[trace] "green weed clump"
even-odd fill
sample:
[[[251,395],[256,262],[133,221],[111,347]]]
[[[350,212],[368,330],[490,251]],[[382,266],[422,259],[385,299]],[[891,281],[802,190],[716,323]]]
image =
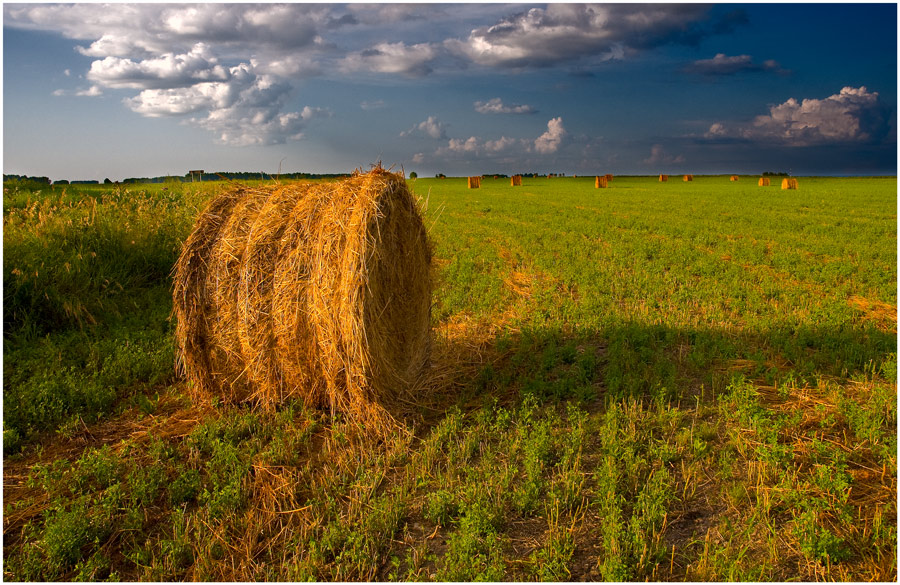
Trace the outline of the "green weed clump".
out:
[[[198,193],[176,186],[131,189],[117,186],[86,188],[44,186],[42,190],[25,189],[19,184],[4,185],[4,451],[15,453],[37,432],[53,430],[71,420],[93,420],[111,414],[120,398],[163,386],[173,380],[174,351],[168,318],[170,310],[170,272],[192,222]]]

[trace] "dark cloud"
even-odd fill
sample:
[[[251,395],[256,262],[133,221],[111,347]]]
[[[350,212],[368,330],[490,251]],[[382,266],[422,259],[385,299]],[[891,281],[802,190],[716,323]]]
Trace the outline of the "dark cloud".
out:
[[[750,55],[744,55],[728,56],[723,53],[718,53],[713,58],[698,60],[685,67],[684,72],[709,76],[723,76],[732,75],[744,72],[761,72],[766,71],[780,73],[786,73],[775,60],[767,60],[761,63],[755,63]]]
[[[551,4],[544,8],[533,8],[513,15],[493,25],[474,29],[465,40],[449,39],[443,43],[447,50],[480,65],[515,68],[532,67],[547,67],[583,59],[600,60],[622,59],[629,53],[673,43],[694,45],[706,37],[737,27],[745,20],[738,11],[711,21],[708,6],[692,4],[637,5],[633,4]]]

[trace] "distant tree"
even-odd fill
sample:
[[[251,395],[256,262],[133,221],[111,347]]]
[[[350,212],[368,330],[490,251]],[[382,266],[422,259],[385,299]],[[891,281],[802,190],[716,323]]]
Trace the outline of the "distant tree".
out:
[[[53,182],[54,185],[69,185],[69,181],[64,179],[59,180]]]
[[[112,184],[112,182],[109,178],[105,178],[103,183],[106,184]]]
[[[410,172],[409,177],[411,179],[416,179],[417,177],[417,173],[415,172]]]

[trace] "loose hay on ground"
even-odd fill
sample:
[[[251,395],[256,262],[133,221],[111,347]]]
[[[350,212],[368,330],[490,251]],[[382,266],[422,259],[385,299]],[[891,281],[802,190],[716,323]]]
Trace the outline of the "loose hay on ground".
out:
[[[308,405],[342,413],[373,429],[389,430],[414,401],[411,391],[426,365],[430,345],[431,251],[421,214],[402,177],[380,168],[334,183],[276,185],[253,189],[240,185],[224,190],[209,203],[186,242],[175,271],[174,309],[180,366],[203,398],[214,396],[231,403],[248,401],[269,410],[291,397],[301,398]]]

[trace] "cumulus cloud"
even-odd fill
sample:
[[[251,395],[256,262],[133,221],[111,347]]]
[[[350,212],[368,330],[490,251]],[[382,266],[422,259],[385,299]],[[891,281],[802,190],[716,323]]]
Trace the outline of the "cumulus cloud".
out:
[[[869,92],[865,86],[857,88],[845,87],[838,93],[822,99],[799,99],[791,98],[781,104],[770,106],[768,114],[758,116],[750,123],[741,124],[713,123],[704,137],[708,139],[739,139],[782,143],[786,145],[804,146],[813,144],[867,142],[880,138],[886,130],[886,118],[884,105],[880,101],[877,92]]]
[[[55,90],[51,93],[55,96],[68,96],[70,95],[82,97],[94,97],[103,95],[102,91],[97,85],[93,85],[86,89],[67,90],[61,89]]]
[[[79,4],[71,5],[4,5],[4,24],[20,28],[57,31],[69,38],[87,42],[76,47],[81,54],[95,58],[85,76],[92,84],[89,90],[54,93],[61,95],[100,96],[103,89],[134,90],[123,102],[137,114],[149,117],[190,116],[186,121],[215,133],[220,142],[237,145],[268,144],[300,139],[306,121],[327,115],[328,111],[307,106],[293,112],[288,108],[294,80],[321,74],[317,57],[330,49],[319,33],[353,23],[353,18],[344,18],[343,8],[329,5],[256,4],[115,4],[109,5]]]
[[[551,119],[548,123],[548,130],[534,141],[534,147],[537,152],[544,154],[554,153],[558,150],[567,133],[563,125],[561,117]]]
[[[685,68],[685,72],[713,76],[731,75],[743,72],[752,72],[769,71],[783,73],[785,72],[775,60],[766,60],[760,64],[754,63],[751,56],[747,55],[728,56],[723,53],[717,53],[713,58],[695,61]]]
[[[725,20],[714,23],[706,23],[708,6],[689,4],[635,5],[631,4],[550,4],[545,8],[533,8],[503,19],[498,24],[473,29],[465,40],[449,39],[443,44],[449,51],[480,65],[507,67],[549,66],[586,57],[603,60],[623,58],[627,53],[675,42],[682,43],[695,43],[706,36],[720,32],[740,21],[731,15]]]
[[[182,87],[196,83],[211,81],[227,81],[230,75],[228,69],[218,64],[216,58],[210,54],[208,46],[203,43],[197,43],[189,52],[182,54],[167,53],[154,58],[138,61],[130,59],[111,56],[93,62],[87,76],[89,80],[109,88],[129,88],[133,89]]]
[[[435,154],[439,156],[456,155],[467,155],[489,157],[501,154],[509,154],[524,155],[528,153],[551,154],[557,152],[564,143],[567,133],[563,125],[562,118],[558,117],[548,121],[548,130],[535,139],[521,138],[515,138],[504,136],[494,139],[485,139],[474,135],[467,138],[452,138],[448,140],[447,145],[438,149]]]
[[[407,130],[400,133],[401,137],[420,135],[425,135],[435,139],[446,139],[446,125],[433,116],[429,116],[426,120],[418,124]]]
[[[536,109],[529,105],[521,105],[517,104],[507,105],[503,103],[501,98],[497,97],[486,102],[478,101],[474,102],[475,111],[484,114],[524,114],[537,113]]]
[[[660,144],[654,144],[651,148],[650,156],[643,160],[644,164],[651,165],[663,165],[680,164],[684,162],[685,158],[681,155],[672,155],[666,152],[665,148]]]
[[[389,43],[383,42],[364,50],[348,54],[344,59],[341,66],[344,71],[352,72],[359,71],[371,71],[385,73],[401,74],[413,77],[419,77],[429,74],[432,70],[430,64],[437,55],[436,49],[432,44],[426,43],[407,45],[402,42]]]

